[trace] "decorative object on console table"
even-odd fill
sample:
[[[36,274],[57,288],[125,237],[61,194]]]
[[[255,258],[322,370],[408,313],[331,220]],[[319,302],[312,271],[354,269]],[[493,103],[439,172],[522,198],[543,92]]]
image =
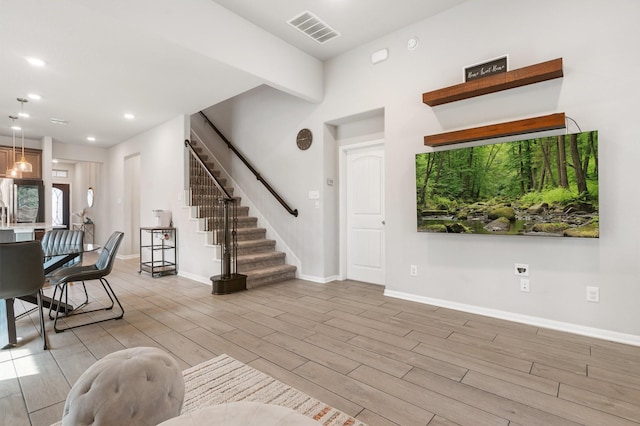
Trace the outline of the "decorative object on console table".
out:
[[[94,244],[95,229],[94,224],[91,219],[87,217],[85,223],[72,223],[72,230],[80,230],[84,231],[85,240],[87,243]]]
[[[156,277],[171,274],[177,274],[177,229],[172,227],[140,227],[140,261],[139,274],[143,271],[148,272],[155,278]]]

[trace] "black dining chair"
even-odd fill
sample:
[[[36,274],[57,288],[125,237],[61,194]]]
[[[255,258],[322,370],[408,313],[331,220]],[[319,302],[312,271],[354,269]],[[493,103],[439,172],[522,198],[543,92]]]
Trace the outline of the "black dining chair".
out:
[[[57,286],[60,290],[60,297],[51,304],[57,307],[55,309],[56,313],[54,321],[54,331],[61,332],[70,329],[115,319],[121,319],[124,315],[124,310],[114,291],[106,278],[111,273],[115,260],[117,251],[125,234],[116,230],[110,237],[102,249],[102,251],[96,263],[91,265],[72,266],[64,267],[53,272],[49,277],[49,284]],[[111,302],[110,306],[90,310],[76,309],[67,312],[59,308],[64,298],[68,298],[68,284],[71,282],[81,282],[84,284],[89,281],[99,281]],[[65,317],[99,311],[108,311],[113,309],[116,302],[120,309],[120,313],[106,318],[87,322],[77,325],[69,326],[62,328],[57,328],[57,321],[62,313]]]
[[[45,282],[43,262],[44,257],[42,248],[39,241],[0,243],[0,299],[13,299],[24,296],[35,294],[40,314],[40,321],[41,333],[45,351],[47,348],[47,343],[42,304],[42,288]],[[15,335],[15,318],[7,318],[9,333]],[[4,302],[13,304],[13,300],[8,300]]]

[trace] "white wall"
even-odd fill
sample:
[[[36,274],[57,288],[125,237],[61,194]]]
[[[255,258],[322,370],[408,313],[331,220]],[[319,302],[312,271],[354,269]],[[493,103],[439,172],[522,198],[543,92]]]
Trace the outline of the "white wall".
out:
[[[109,202],[110,182],[107,176],[108,167],[104,164],[108,161],[108,151],[104,148],[87,145],[78,145],[65,143],[58,141],[53,141],[51,147],[51,153],[48,158],[60,160],[65,167],[59,167],[43,162],[43,171],[50,176],[53,168],[68,169],[70,173],[68,181],[54,180],[55,182],[70,183],[71,199],[71,223],[79,222],[79,218],[72,214],[87,207],[86,191],[91,185],[94,189],[94,206],[87,209],[87,215],[93,220],[95,227],[94,242],[100,244],[105,243],[111,233],[109,224],[110,219],[107,207]],[[49,201],[51,189],[46,190]]]
[[[107,220],[108,216],[106,212],[108,186],[103,177],[103,172],[104,166],[102,163],[90,162],[77,162],[73,168],[73,182],[71,188],[71,213],[72,211],[71,223],[81,223],[80,217],[72,214],[86,208],[86,217],[91,218],[94,224],[94,235],[93,242],[97,244],[102,244],[107,240],[110,234]],[[90,186],[94,189],[94,201],[93,206],[89,207],[87,200],[87,192]],[[90,241],[85,234],[85,241],[92,242]]]
[[[126,229],[126,218],[130,217],[131,211],[124,199],[127,193],[126,187],[129,183],[124,177],[128,175],[125,171],[126,159],[140,155],[140,186],[141,190],[139,200],[140,226],[153,226],[157,224],[157,220],[153,215],[153,210],[158,209],[174,211],[181,206],[177,197],[181,196],[182,182],[176,176],[182,176],[183,168],[183,147],[182,143],[184,128],[183,116],[179,116],[161,125],[128,140],[109,149],[109,166],[110,191],[109,208],[111,220],[109,233],[120,230],[126,233],[119,254],[126,255],[132,253],[131,243],[133,231]]]
[[[221,131],[251,163],[288,204],[291,208],[299,211],[298,218],[289,214],[245,166],[228,149],[220,140],[211,147],[215,155],[261,213],[277,231],[279,235],[300,259],[316,259],[312,262],[303,262],[300,274],[304,277],[325,277],[323,261],[323,208],[314,208],[314,200],[308,200],[308,191],[313,190],[323,190],[323,162],[322,123],[312,123],[309,118],[317,106],[266,86],[260,86],[244,94],[207,109],[206,114]],[[308,150],[302,151],[297,148],[295,141],[298,130],[307,126],[314,134],[314,141]],[[203,133],[216,140],[215,133],[205,128]],[[194,117],[193,127],[197,128],[198,117]],[[267,234],[267,239],[274,236]]]
[[[171,210],[174,226],[178,229],[179,249],[178,269],[180,274],[203,281],[207,280],[209,276],[219,273],[219,266],[214,260],[214,250],[204,246],[205,237],[199,238],[195,231],[197,227],[195,222],[190,220],[184,200],[184,158],[185,154],[184,141],[189,131],[188,118],[179,116],[109,149],[108,173],[110,185],[109,204],[109,234],[117,229],[126,233],[118,254],[122,256],[131,256],[138,253],[136,229],[131,229],[131,224],[137,222],[130,215],[139,214],[138,224],[143,227],[156,226],[158,222],[152,210]],[[125,197],[133,193],[126,186],[132,184],[125,177],[134,175],[139,176],[140,197],[131,197],[131,201],[139,200],[139,205],[135,206],[125,201]],[[135,163],[139,165],[139,171],[124,170],[134,164],[129,160],[139,155]]]
[[[90,162],[105,163],[108,158],[108,154],[107,149],[89,145],[64,143],[59,141],[54,141],[52,148],[53,152],[52,153],[54,159],[67,160],[74,162],[83,161]]]
[[[639,208],[633,182],[639,180],[634,162],[640,153],[630,125],[636,113],[634,92],[624,89],[635,83],[634,71],[640,63],[638,56],[624,47],[629,40],[639,39],[640,31],[633,21],[640,11],[640,4],[633,1],[600,2],[596,1],[543,1],[532,3],[497,0],[467,3],[416,26],[400,31],[369,46],[334,60],[327,65],[327,94],[324,106],[330,109],[363,108],[358,104],[385,104],[385,127],[387,174],[387,207],[387,290],[474,307],[640,336],[640,312],[633,307],[640,294],[638,283],[638,224],[628,220],[628,215]],[[414,154],[426,151],[422,139],[424,135],[497,121],[504,121],[562,111],[573,118],[586,130],[600,130],[600,214],[601,238],[597,240],[424,234],[416,232]],[[431,109],[420,102],[421,93],[461,82],[461,67],[508,52],[513,69],[563,56],[565,78]],[[531,264],[531,293],[521,293],[512,267],[516,261]],[[368,53],[382,47],[390,48],[390,60],[374,67],[367,63]],[[600,286],[601,303],[585,302],[585,286]],[[409,36],[417,35],[421,42],[417,51],[409,52],[404,47]],[[409,277],[409,264],[418,264],[419,277]]]
[[[328,249],[324,235],[338,233],[330,211],[316,210],[307,198],[308,190],[321,189],[321,202],[337,194],[325,187],[325,178],[335,176],[338,138],[334,126],[324,126],[367,111],[383,109],[386,164],[386,191],[387,291],[396,295],[640,344],[640,312],[635,305],[640,298],[639,223],[631,218],[640,207],[635,187],[640,179],[640,169],[635,165],[640,154],[633,126],[637,113],[636,74],[640,59],[629,43],[640,38],[640,29],[635,21],[640,14],[640,2],[633,0],[598,1],[594,0],[537,1],[489,0],[470,2],[328,61],[325,65],[325,99],[319,106],[301,102],[268,88],[259,88],[212,108],[212,118],[221,117],[220,127],[257,165],[260,169],[301,213],[298,219],[289,219],[265,194],[262,206],[303,262],[304,275],[332,276],[327,256],[339,254]],[[416,232],[414,154],[427,151],[423,144],[423,135],[546,114],[563,111],[578,122],[583,130],[599,130],[600,162],[600,239],[570,239],[467,235],[441,235]],[[511,70],[560,57],[564,59],[564,78],[433,108],[421,104],[421,93],[461,82],[463,66],[509,53]],[[512,268],[515,262],[530,264],[531,293],[521,293]],[[311,128],[315,137],[311,149],[303,152],[294,147],[295,134],[302,126]],[[371,52],[388,47],[390,59],[375,66],[370,63]],[[600,286],[601,303],[587,303],[585,286]],[[408,52],[405,42],[414,35],[420,39],[418,50]],[[409,264],[418,265],[419,276],[409,277]],[[243,176],[243,190],[259,186]]]

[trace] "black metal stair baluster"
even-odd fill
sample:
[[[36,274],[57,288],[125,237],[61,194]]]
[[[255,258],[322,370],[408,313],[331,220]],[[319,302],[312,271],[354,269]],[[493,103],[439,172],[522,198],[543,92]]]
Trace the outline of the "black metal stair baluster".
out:
[[[196,176],[191,183],[191,194],[198,193],[198,217],[205,219],[205,229],[212,234],[214,244],[221,245],[222,252],[221,275],[211,277],[213,294],[226,294],[246,289],[246,276],[237,273],[237,200],[231,196],[193,148],[189,140],[185,140],[185,145],[189,150],[191,155],[190,168],[190,176]]]

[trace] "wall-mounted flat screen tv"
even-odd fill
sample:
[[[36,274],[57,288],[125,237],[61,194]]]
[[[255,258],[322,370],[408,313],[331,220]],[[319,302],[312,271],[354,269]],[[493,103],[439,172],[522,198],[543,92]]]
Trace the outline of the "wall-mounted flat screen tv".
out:
[[[485,234],[599,238],[598,173],[598,131],[578,133],[416,154],[417,228],[422,232],[470,234]]]

